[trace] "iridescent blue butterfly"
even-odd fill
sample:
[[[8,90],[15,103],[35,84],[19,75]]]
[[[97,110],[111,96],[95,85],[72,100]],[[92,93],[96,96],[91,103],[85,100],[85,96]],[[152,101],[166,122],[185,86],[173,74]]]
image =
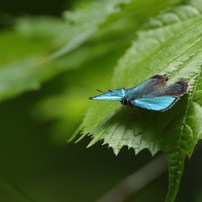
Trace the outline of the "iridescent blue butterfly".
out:
[[[169,78],[162,75],[156,75],[139,85],[133,88],[129,89],[125,89],[123,88],[111,91],[104,93],[101,91],[103,94],[93,97],[92,97],[88,99],[97,100],[98,100],[120,101],[122,105],[127,105],[134,106],[132,105],[150,110],[159,111],[164,111],[170,108],[180,99],[179,97],[187,93],[188,91],[189,83],[186,81],[182,80],[168,86],[166,86],[166,82]]]

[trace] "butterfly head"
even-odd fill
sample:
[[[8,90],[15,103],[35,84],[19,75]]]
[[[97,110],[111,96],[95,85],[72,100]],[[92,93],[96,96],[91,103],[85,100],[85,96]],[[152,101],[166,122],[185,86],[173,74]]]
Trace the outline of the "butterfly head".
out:
[[[120,101],[121,103],[121,104],[125,106],[129,104],[129,101],[127,97],[125,97]]]

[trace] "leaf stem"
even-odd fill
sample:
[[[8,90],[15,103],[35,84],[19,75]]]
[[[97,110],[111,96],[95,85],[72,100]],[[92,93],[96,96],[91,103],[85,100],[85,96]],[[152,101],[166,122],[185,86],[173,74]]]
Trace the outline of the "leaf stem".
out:
[[[135,193],[165,172],[168,168],[167,160],[166,159],[164,154],[162,154],[138,170],[131,175],[126,178],[115,187],[107,193],[101,198],[96,201],[97,202],[122,202],[131,195]]]

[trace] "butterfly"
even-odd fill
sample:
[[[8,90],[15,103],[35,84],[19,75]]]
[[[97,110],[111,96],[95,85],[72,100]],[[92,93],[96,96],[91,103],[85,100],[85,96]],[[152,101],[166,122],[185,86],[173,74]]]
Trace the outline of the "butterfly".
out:
[[[187,93],[188,92],[189,84],[187,81],[182,80],[172,84],[168,86],[165,84],[166,82],[169,78],[164,75],[159,75],[157,74],[152,77],[141,84],[133,88],[127,89],[124,88],[118,89],[111,91],[105,93],[99,90],[98,91],[104,93],[102,94],[94,97],[90,97],[89,99],[94,100],[103,100],[116,101],[120,101],[122,105],[127,106],[127,105],[131,106],[135,106],[143,108],[150,110],[159,111],[165,111],[172,107],[180,98],[179,97]]]

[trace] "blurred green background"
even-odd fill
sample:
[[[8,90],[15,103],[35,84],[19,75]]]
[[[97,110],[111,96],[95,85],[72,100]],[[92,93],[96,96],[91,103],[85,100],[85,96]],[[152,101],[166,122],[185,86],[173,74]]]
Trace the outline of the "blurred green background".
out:
[[[85,149],[90,140],[90,136],[85,138],[77,144],[73,142],[67,143],[68,138],[72,135],[81,122],[86,111],[93,103],[87,98],[96,94],[95,88],[105,90],[118,60],[136,38],[136,31],[152,17],[158,14],[160,10],[165,9],[175,1],[163,0],[145,0],[140,2],[133,0],[131,4],[120,4],[120,10],[108,16],[106,20],[100,24],[94,34],[73,50],[57,58],[46,63],[43,61],[66,44],[67,38],[71,38],[71,33],[66,27],[64,20],[64,10],[81,10],[94,1],[80,0],[73,1],[61,0],[38,1],[10,0],[2,0],[0,4],[0,87],[0,115],[0,201],[4,202],[27,201],[48,202],[65,201],[72,202],[95,201],[112,188],[123,179],[144,165],[153,158],[148,150],[143,150],[135,157],[134,151],[123,148],[118,156],[114,155],[112,149],[101,145],[101,141],[89,149]],[[199,201],[202,197],[200,167],[197,167],[200,156],[198,152],[191,160],[187,161],[177,201]],[[168,173],[165,174],[126,201],[134,201],[139,202],[150,201],[161,202],[165,200],[168,186]],[[72,27],[77,24],[70,20]]]

